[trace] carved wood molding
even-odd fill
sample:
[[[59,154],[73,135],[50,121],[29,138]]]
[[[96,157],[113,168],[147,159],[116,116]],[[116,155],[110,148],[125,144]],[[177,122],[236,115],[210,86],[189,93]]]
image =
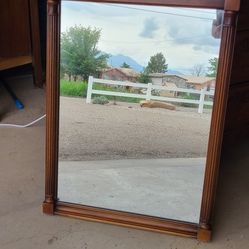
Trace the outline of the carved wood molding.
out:
[[[58,202],[56,206],[55,214],[63,215],[63,216],[80,218],[80,219],[92,221],[100,221],[105,223],[112,224],[120,225],[128,227],[139,228],[145,230],[153,231],[175,235],[180,235],[186,237],[192,238],[196,238],[197,234],[197,225],[194,223],[170,220],[171,219],[160,218],[156,217],[130,213],[129,212],[117,211],[100,208],[68,203],[62,202]]]
[[[46,75],[47,84],[46,91],[46,104],[47,108],[46,113],[46,164],[45,179],[46,177],[45,186],[45,199],[43,204],[43,208],[44,212],[49,214],[53,214],[56,200],[57,200],[57,194],[58,160],[58,143],[59,109],[59,63],[60,65],[59,56],[60,53],[59,48],[60,24],[60,0],[48,0],[47,5],[47,52]]]
[[[87,0],[88,2],[111,3],[118,3],[122,2],[124,4],[141,4],[146,5],[144,4],[151,5],[165,6],[176,7],[185,7],[202,8],[219,9],[223,9],[229,11],[238,11],[240,7],[240,0],[152,0],[154,1],[148,0],[121,0],[123,1],[117,0]],[[83,1],[81,0],[66,0],[69,1]]]
[[[234,43],[236,30],[237,16],[237,12],[225,11],[220,54],[217,79],[216,83],[215,100],[214,98],[213,113],[211,123],[210,135],[208,147],[207,159],[205,175],[201,210],[199,227],[198,238],[202,240],[210,240],[211,232],[211,227],[215,197],[216,188],[219,169],[221,148],[223,135],[224,125],[227,103],[230,79],[230,75],[233,59]]]
[[[178,7],[186,7],[201,8],[220,9],[224,9],[225,1],[231,1],[229,0],[121,0],[123,1],[117,0],[87,0],[87,2],[111,3],[113,3],[132,4],[153,5],[161,6]],[[82,0],[66,0],[69,1],[81,1],[82,3]],[[231,7],[233,7],[232,4]]]
[[[224,10],[229,11],[239,11],[240,7],[240,1],[229,0],[225,0],[224,9]]]

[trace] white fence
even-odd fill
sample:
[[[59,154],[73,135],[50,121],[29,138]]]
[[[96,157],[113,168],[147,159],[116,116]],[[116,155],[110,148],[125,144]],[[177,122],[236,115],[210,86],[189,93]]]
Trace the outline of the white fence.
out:
[[[146,84],[121,81],[117,81],[100,79],[94,78],[91,76],[89,76],[87,94],[86,103],[91,103],[92,94],[105,95],[111,96],[130,97],[149,100],[156,100],[177,103],[181,103],[196,104],[198,107],[198,113],[203,113],[204,104],[205,105],[213,106],[213,101],[205,101],[205,96],[214,96],[214,91],[208,91],[205,89],[199,90],[179,88],[171,88],[163,86],[155,85],[151,83]],[[102,90],[97,90],[93,89],[93,83],[109,85],[130,86],[130,87],[146,89],[146,93],[144,94],[127,93],[121,92],[110,91]],[[158,96],[152,95],[152,90],[161,90],[177,92],[192,93],[200,95],[199,100],[185,99],[181,98],[169,97]]]

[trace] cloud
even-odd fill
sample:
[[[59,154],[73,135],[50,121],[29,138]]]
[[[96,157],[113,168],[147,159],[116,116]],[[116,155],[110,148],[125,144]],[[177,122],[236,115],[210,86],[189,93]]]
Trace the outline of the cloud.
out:
[[[148,18],[144,21],[144,25],[143,30],[139,35],[144,38],[154,38],[155,36],[156,31],[159,29],[159,26],[156,21],[155,18]]]
[[[62,19],[61,28],[63,32],[68,28],[75,25],[89,26],[98,28],[102,30],[101,37],[98,47],[100,50],[112,54],[123,54],[133,58],[141,65],[146,66],[151,55],[161,52],[165,54],[170,68],[176,68],[180,71],[187,72],[195,64],[206,64],[211,57],[218,56],[219,45],[219,41],[211,37],[212,20],[203,20],[178,16],[160,14],[156,12],[170,12],[179,14],[196,15],[196,10],[187,10],[182,13],[182,9],[130,5],[116,7],[110,4],[66,1],[62,1]],[[137,11],[138,8],[148,9],[148,11]],[[150,13],[151,10],[155,11]]]
[[[193,50],[198,51],[203,51],[209,53],[218,53],[219,49],[220,41],[221,40],[213,38],[211,34],[212,25],[212,21],[205,21],[199,22],[201,21],[188,20],[184,26],[181,21],[175,20],[175,21],[170,23],[168,31],[168,35],[173,41],[173,43],[180,45],[192,45]],[[185,28],[188,27],[190,28]]]
[[[139,11],[135,11],[132,9],[127,9],[123,6],[125,5],[115,4],[101,3],[87,2],[83,2],[71,1],[73,2],[62,1],[62,10],[69,10],[83,14],[91,15],[96,17],[103,18],[111,19],[114,18],[120,18],[125,17],[134,16],[138,15]]]

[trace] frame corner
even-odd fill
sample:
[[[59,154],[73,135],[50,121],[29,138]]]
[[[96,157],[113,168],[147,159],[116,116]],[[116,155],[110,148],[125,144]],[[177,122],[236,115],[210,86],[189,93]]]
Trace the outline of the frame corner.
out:
[[[42,205],[42,210],[44,214],[50,215],[54,215],[55,209],[55,203],[53,202],[48,202],[45,200]]]
[[[210,242],[212,238],[212,230],[208,227],[199,227],[197,233],[197,240],[204,242]]]

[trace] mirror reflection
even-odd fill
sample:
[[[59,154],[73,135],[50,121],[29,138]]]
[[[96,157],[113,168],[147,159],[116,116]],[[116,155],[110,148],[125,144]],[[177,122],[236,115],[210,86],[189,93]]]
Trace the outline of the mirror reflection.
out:
[[[214,10],[177,8],[80,2],[62,1],[61,28],[60,105],[59,164],[58,197],[61,201],[172,219],[198,223],[199,217],[211,118],[216,82],[216,76],[221,33],[222,12]]]

